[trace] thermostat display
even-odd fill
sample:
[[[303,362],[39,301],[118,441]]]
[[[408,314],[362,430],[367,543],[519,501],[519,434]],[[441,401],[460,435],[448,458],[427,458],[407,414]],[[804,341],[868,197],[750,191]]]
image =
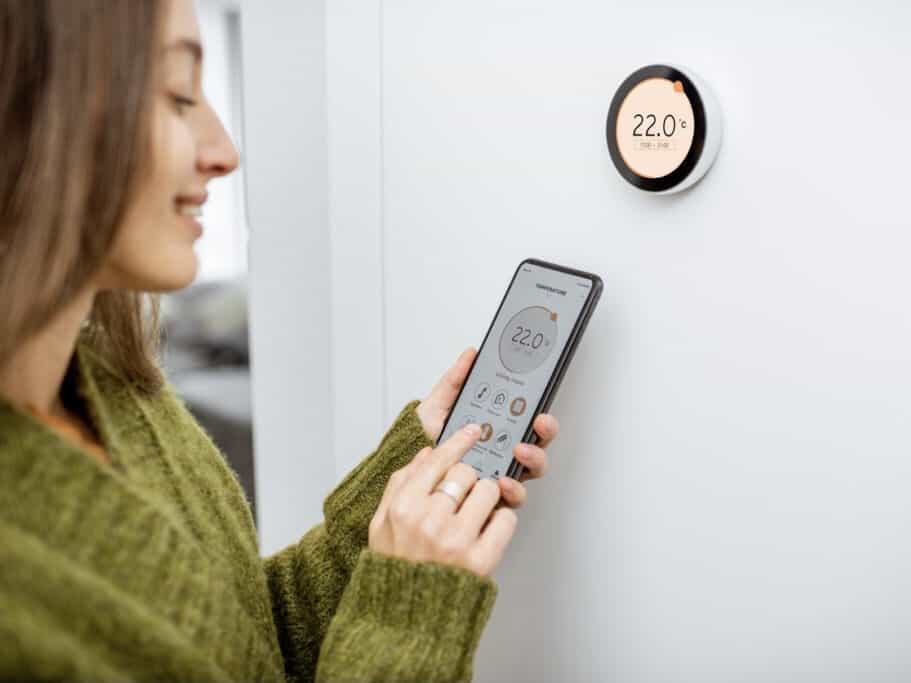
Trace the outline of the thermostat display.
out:
[[[624,99],[620,107],[616,129],[617,145],[625,163],[640,176],[648,178],[659,178],[669,175],[683,163],[693,144],[694,117],[693,109],[680,81],[671,81],[665,78],[651,78],[638,83]]]
[[[667,65],[652,65],[640,69],[627,78],[619,88],[610,106],[606,129],[607,143],[613,162],[622,176],[639,189],[656,193],[676,192],[690,186],[700,179],[712,164],[720,143],[721,127],[720,114],[709,90],[695,75],[680,68]]]

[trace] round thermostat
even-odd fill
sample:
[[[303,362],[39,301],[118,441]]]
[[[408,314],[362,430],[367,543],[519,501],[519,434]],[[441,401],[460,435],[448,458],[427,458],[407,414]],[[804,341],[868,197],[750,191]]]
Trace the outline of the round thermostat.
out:
[[[668,194],[686,189],[702,178],[712,165],[720,147],[722,134],[721,113],[713,94],[705,83],[689,69],[667,64],[655,64],[640,68],[623,81],[612,100],[606,120],[606,139],[611,158],[620,175],[640,190],[657,194]]]

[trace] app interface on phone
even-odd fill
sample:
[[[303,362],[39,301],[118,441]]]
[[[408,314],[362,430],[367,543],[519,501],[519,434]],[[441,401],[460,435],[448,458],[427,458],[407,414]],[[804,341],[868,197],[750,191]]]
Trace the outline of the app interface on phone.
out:
[[[472,422],[482,425],[481,437],[461,461],[473,466],[481,478],[496,479],[505,474],[512,460],[512,449],[523,437],[591,290],[591,280],[526,262],[521,266],[483,345],[470,375],[439,441],[443,442],[463,425]]]

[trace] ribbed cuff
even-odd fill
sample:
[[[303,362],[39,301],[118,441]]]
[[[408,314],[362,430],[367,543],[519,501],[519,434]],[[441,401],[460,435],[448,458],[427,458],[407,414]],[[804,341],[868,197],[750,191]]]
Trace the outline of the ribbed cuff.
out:
[[[369,523],[378,506],[392,473],[408,464],[421,449],[435,445],[425,431],[416,410],[420,400],[412,400],[406,404],[380,442],[375,451],[357,465],[335,488],[325,499],[323,507],[325,522],[337,548],[345,555],[345,559],[353,566],[361,549],[367,545]]]
[[[378,553],[366,548],[362,552],[350,583],[346,599],[361,615],[378,623],[405,630],[420,632],[442,641],[465,644],[472,652],[488,619],[497,594],[497,587],[494,581],[458,567],[430,562],[416,562]]]
[[[492,580],[455,567],[429,562],[413,562],[376,553],[365,547],[362,552],[321,647],[316,675],[316,681],[337,683],[341,681],[419,683],[466,682],[472,679],[474,658],[482,631],[489,617],[497,592],[496,584]]]

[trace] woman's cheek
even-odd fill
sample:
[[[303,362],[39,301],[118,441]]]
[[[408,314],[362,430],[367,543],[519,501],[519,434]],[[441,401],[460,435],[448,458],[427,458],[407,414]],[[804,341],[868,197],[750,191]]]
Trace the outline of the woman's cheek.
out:
[[[187,189],[187,185],[191,183],[195,167],[196,144],[187,114],[179,115],[173,108],[172,104],[161,102],[156,106],[152,135],[152,159],[151,167],[156,177],[155,184],[160,186],[170,185],[173,197]]]
[[[161,157],[166,160],[166,165],[179,192],[197,188],[190,187],[195,171],[196,141],[189,123],[186,118],[172,114],[168,123],[168,132],[162,143]]]
[[[140,181],[139,189],[121,227],[108,261],[116,275],[116,282],[111,283],[113,288],[138,289],[153,291],[167,291],[184,287],[191,284],[196,275],[199,263],[190,238],[177,213],[175,199],[179,194],[199,190],[193,185],[195,149],[194,138],[185,120],[165,107],[157,107],[153,118],[152,137],[152,154],[146,175]]]

